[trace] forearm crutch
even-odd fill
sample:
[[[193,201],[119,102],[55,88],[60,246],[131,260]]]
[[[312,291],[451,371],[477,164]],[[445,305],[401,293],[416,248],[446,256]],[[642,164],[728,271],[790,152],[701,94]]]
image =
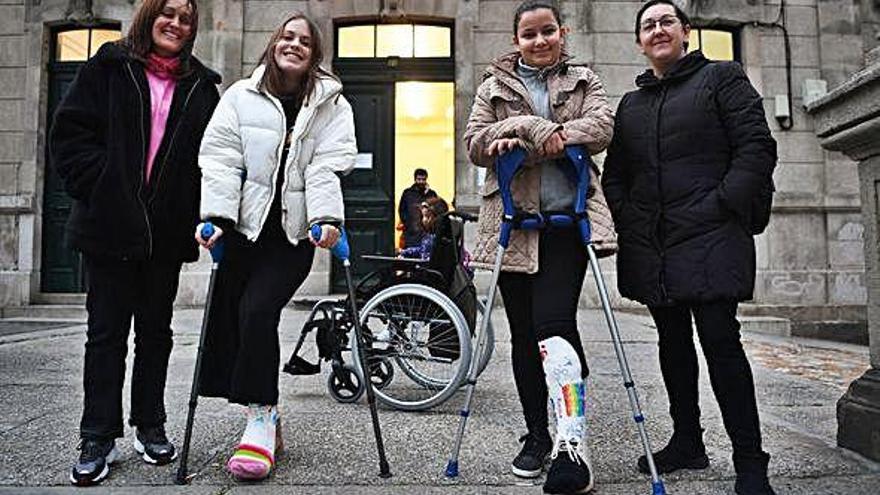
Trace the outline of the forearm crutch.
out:
[[[198,400],[201,368],[203,351],[209,320],[209,316],[216,278],[219,266],[224,254],[223,241],[221,237],[210,250],[212,261],[212,265],[201,328],[191,389],[183,444],[180,454],[179,463],[175,481],[179,486],[188,483],[188,456],[190,447],[194,418]],[[212,223],[208,222],[203,225],[200,236],[207,241],[216,232]]]
[[[340,226],[341,237],[331,249],[332,254],[340,260],[344,268],[348,296],[360,363],[364,366],[361,379],[364,383],[366,395],[371,415],[371,419],[379,458],[380,477],[385,478],[391,477],[390,467],[386,457],[379,421],[375,395],[370,374],[370,367],[366,357],[365,348],[366,344],[363,334],[359,312],[357,307],[355,286],[351,275],[350,248],[345,230]],[[320,240],[322,235],[321,226],[316,224],[311,227],[310,235],[316,242]]]
[[[457,477],[459,472],[459,464],[458,460],[462,441],[470,411],[471,404],[479,373],[479,362],[484,349],[488,344],[488,328],[493,307],[504,254],[509,244],[510,236],[515,226],[515,208],[510,187],[511,182],[523,163],[526,155],[522,148],[517,147],[496,159],[495,170],[503,205],[503,214],[495,260],[490,281],[486,303],[486,310],[483,314],[476,336],[477,345],[473,349],[465,386],[465,397],[464,404],[460,412],[460,419],[452,450],[445,471],[446,477]]]
[[[587,249],[591,270],[594,276],[608,327],[633,415],[647,460],[652,482],[652,495],[662,495],[666,493],[663,482],[658,473],[654,462],[649,439],[645,426],[645,418],[642,412],[638,397],[620,336],[619,328],[611,308],[610,300],[591,237],[591,228],[587,214],[586,204],[590,180],[590,170],[591,161],[587,152],[581,146],[575,147],[566,147],[566,152],[577,176],[577,193],[575,203],[575,216],[581,237]]]

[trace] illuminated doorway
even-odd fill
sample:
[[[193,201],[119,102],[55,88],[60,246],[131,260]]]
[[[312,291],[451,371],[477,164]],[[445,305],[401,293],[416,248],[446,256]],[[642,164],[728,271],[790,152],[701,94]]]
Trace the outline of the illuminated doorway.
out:
[[[455,193],[454,122],[454,82],[432,82],[410,81],[395,84],[395,212],[399,211],[399,200],[404,190],[413,184],[413,171],[419,167],[428,171],[428,184],[442,198],[451,203]]]
[[[332,66],[343,82],[344,94],[351,103],[354,111],[359,156],[355,170],[342,181],[346,207],[346,226],[351,234],[356,279],[379,266],[361,258],[361,254],[392,255],[398,243],[398,203],[403,190],[413,184],[413,169],[422,167],[428,171],[430,187],[450,203],[454,198],[454,62],[451,26],[433,21],[428,23],[368,24],[337,24],[336,29],[336,52]],[[336,291],[344,289],[342,270],[335,264],[331,272],[331,287]]]

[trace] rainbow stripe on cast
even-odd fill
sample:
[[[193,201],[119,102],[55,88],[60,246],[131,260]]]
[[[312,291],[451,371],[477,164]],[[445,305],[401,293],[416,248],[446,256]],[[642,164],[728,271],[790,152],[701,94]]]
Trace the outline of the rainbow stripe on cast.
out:
[[[571,417],[580,417],[585,416],[585,396],[586,394],[585,383],[582,381],[567,384],[562,387],[562,394],[564,399],[566,416]]]

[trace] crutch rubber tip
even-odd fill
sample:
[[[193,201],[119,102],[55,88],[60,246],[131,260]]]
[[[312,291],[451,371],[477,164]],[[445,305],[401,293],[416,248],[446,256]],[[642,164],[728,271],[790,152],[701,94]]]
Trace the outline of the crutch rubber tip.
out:
[[[175,484],[178,485],[187,485],[188,483],[187,476],[184,474],[178,473],[175,477]]]
[[[385,479],[391,478],[392,474],[387,464],[381,466],[380,469],[379,477]]]
[[[657,482],[652,482],[652,495],[666,495],[666,493],[664,485],[662,481],[655,481]]]
[[[458,476],[459,472],[458,465],[458,461],[449,461],[447,465],[445,473],[446,477],[450,478],[454,478]]]

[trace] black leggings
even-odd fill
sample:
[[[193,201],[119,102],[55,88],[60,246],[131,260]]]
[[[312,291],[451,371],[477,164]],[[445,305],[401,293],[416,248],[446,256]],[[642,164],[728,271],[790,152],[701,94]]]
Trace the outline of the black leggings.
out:
[[[555,336],[562,337],[570,343],[580,358],[583,378],[589,374],[577,327],[576,316],[581,289],[588,264],[588,255],[575,229],[541,231],[539,245],[539,271],[533,274],[502,272],[499,284],[511,333],[513,373],[527,428],[531,434],[542,437],[548,437],[548,423],[547,408],[548,392],[537,342]]]
[[[234,403],[272,405],[278,404],[278,390],[280,355],[278,327],[282,310],[306,278],[310,271],[314,255],[314,246],[306,240],[302,240],[295,246],[289,243],[281,230],[280,223],[267,222],[262,233],[247,255],[247,272],[238,312],[239,345],[232,373],[229,400]]]

